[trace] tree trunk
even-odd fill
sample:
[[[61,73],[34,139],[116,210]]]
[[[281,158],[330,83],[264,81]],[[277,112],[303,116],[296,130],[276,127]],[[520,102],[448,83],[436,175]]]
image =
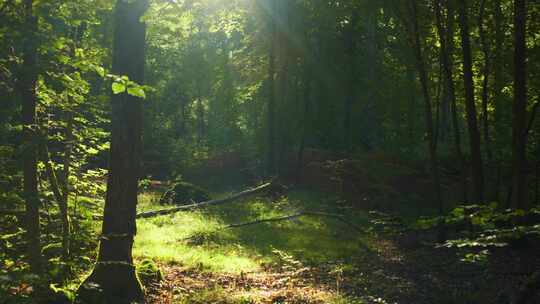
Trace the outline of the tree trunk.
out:
[[[513,113],[513,134],[512,167],[513,179],[512,186],[512,206],[515,208],[527,209],[529,206],[527,199],[527,173],[526,146],[527,142],[526,125],[527,112],[526,109],[527,103],[526,80],[526,0],[514,0],[514,37],[515,41],[514,60],[514,90]]]
[[[489,115],[488,111],[489,99],[489,91],[488,84],[489,86],[490,66],[491,62],[490,57],[490,52],[488,42],[486,38],[486,34],[484,26],[484,22],[486,7],[486,0],[482,0],[480,4],[480,11],[478,19],[478,23],[481,46],[484,59],[482,73],[483,71],[482,88],[482,92],[481,96],[482,102],[482,120],[483,134],[486,152],[487,159],[487,163],[490,164],[492,159],[491,144],[489,133]]]
[[[458,120],[454,81],[453,76],[453,67],[452,56],[454,40],[453,33],[453,24],[454,12],[449,2],[447,5],[447,15],[446,30],[443,23],[442,12],[443,7],[440,0],[435,0],[435,4],[436,26],[441,46],[440,49],[444,73],[445,87],[446,98],[450,101],[450,106],[452,118],[452,123],[454,131],[454,138],[455,152],[458,159],[461,175],[464,202],[467,202],[467,174],[465,158],[462,151],[461,144],[461,137],[459,124]]]
[[[303,167],[303,157],[310,124],[311,120],[310,110],[311,94],[311,72],[312,70],[310,66],[311,62],[307,59],[309,55],[307,55],[304,59],[303,92],[303,103],[304,107],[303,111],[302,132],[297,156],[296,181],[298,184],[301,180],[301,175]]]
[[[39,207],[40,203],[38,195],[37,168],[37,162],[36,113],[36,105],[37,99],[36,92],[37,70],[36,64],[37,48],[35,37],[37,30],[37,18],[33,13],[33,0],[24,0],[26,30],[23,53],[23,62],[21,76],[18,85],[22,102],[22,111],[21,115],[23,127],[23,133],[24,151],[22,156],[23,160],[23,175],[24,181],[23,185],[26,213],[26,218],[25,222],[28,260],[32,272],[37,273],[41,272],[41,255],[40,232]]]
[[[351,117],[353,104],[356,100],[356,89],[355,85],[356,79],[356,54],[355,31],[358,21],[358,13],[355,9],[351,16],[350,24],[347,32],[345,36],[345,45],[349,64],[348,65],[348,71],[346,88],[345,105],[344,133],[345,139],[344,141],[346,150],[350,152],[352,148],[351,143]]]
[[[271,175],[275,174],[275,128],[274,124],[275,120],[275,55],[276,49],[275,40],[276,36],[275,7],[275,1],[270,1],[269,18],[269,25],[270,29],[269,33],[270,37],[270,44],[268,60],[268,94],[267,117],[267,129],[268,135],[267,142],[268,140],[267,153],[267,174]]]
[[[71,163],[71,158],[74,141],[73,130],[73,112],[69,111],[67,114],[67,124],[65,132],[65,142],[64,159],[63,186],[62,184],[63,196],[60,205],[60,209],[62,220],[62,241],[63,255],[64,261],[68,259],[70,252],[70,243],[71,225],[69,216],[68,211],[69,189],[69,179]]]
[[[407,96],[408,102],[407,116],[408,142],[410,149],[414,149],[416,142],[415,138],[416,132],[416,88],[416,84],[414,67],[407,66],[407,82],[409,86],[410,84],[409,96]]]
[[[124,93],[116,95],[112,95],[111,101],[112,107],[112,114],[111,147],[107,191],[98,257],[93,272],[80,287],[79,296],[81,300],[92,303],[144,303],[144,295],[133,264],[132,249],[136,228],[135,222],[140,164],[142,148],[142,99]],[[138,84],[142,84],[144,79],[145,51],[145,26],[140,19],[148,7],[148,0],[138,0],[132,1],[118,0],[115,9],[115,22],[112,71],[117,75],[126,75]],[[98,295],[102,301],[95,300],[95,285],[102,290]]]
[[[480,137],[477,120],[477,113],[475,103],[471,51],[470,38],[466,0],[459,0],[459,10],[460,30],[462,43],[463,61],[463,74],[465,93],[465,100],[467,121],[470,140],[471,164],[473,184],[473,192],[475,203],[480,203],[484,201],[484,195],[483,190],[484,186],[483,165],[480,146]]]
[[[425,66],[420,39],[420,35],[418,22],[417,5],[414,0],[410,0],[412,12],[412,30],[414,49],[416,61],[416,65],[422,89],[424,100],[425,119],[429,150],[431,171],[435,190],[436,198],[440,214],[443,210],[443,204],[439,179],[439,175],[437,153],[437,144],[435,140],[434,131],[431,97],[429,93],[428,77]]]
[[[494,54],[493,85],[494,112],[495,128],[497,136],[495,141],[497,148],[501,148],[506,137],[504,136],[507,132],[505,127],[506,119],[506,110],[504,104],[503,96],[502,92],[504,87],[503,69],[504,65],[504,26],[503,13],[501,7],[501,0],[495,0],[493,5],[494,13],[494,21],[495,39]]]

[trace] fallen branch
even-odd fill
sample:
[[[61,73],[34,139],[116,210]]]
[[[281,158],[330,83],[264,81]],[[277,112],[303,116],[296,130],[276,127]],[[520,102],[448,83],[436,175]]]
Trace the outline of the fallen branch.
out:
[[[224,229],[235,228],[258,224],[271,222],[275,222],[288,220],[297,218],[305,216],[328,217],[336,219],[350,226],[360,232],[365,231],[360,227],[346,220],[343,215],[322,212],[308,211],[303,211],[290,215],[278,217],[262,219],[248,222],[242,223],[233,224],[221,227],[219,230]]]
[[[267,189],[273,184],[271,183],[266,183],[255,188],[250,189],[237,193],[225,198],[221,199],[216,199],[203,202],[164,209],[140,213],[136,215],[136,218],[147,218],[164,215],[172,214],[178,212],[185,211],[202,208],[203,207],[219,205],[231,202],[235,200],[255,194]]]
[[[291,215],[278,217],[263,219],[248,222],[232,224],[230,225],[224,226],[218,229],[218,230],[248,226],[258,224],[271,222],[275,222],[288,220],[300,217],[304,215],[303,213],[297,213]]]

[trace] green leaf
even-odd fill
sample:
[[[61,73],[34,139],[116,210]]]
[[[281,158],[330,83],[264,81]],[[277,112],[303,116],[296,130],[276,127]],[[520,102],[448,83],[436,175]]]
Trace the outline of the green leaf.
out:
[[[118,94],[122,93],[126,91],[126,86],[123,84],[118,82],[114,82],[112,85],[112,90],[114,94]]]
[[[99,75],[99,76],[103,78],[104,76],[105,78],[105,70],[104,68],[100,66],[96,66],[95,69],[95,70]]]
[[[131,96],[139,97],[145,99],[146,97],[145,91],[144,91],[142,87],[138,86],[134,86],[136,87],[129,87],[127,90],[128,94],[133,95]]]

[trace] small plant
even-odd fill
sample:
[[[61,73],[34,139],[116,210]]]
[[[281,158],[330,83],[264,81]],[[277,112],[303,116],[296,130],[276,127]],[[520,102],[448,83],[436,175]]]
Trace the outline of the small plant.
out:
[[[159,267],[153,260],[149,259],[144,259],[138,264],[137,269],[137,273],[140,279],[144,286],[161,281],[163,278],[161,271]]]

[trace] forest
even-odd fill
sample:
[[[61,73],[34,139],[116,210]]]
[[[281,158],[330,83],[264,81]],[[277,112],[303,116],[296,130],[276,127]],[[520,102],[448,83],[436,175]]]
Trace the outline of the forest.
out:
[[[208,304],[406,304],[455,303],[540,304],[540,38],[540,1],[531,0],[0,0],[0,304],[22,303],[65,304]]]

